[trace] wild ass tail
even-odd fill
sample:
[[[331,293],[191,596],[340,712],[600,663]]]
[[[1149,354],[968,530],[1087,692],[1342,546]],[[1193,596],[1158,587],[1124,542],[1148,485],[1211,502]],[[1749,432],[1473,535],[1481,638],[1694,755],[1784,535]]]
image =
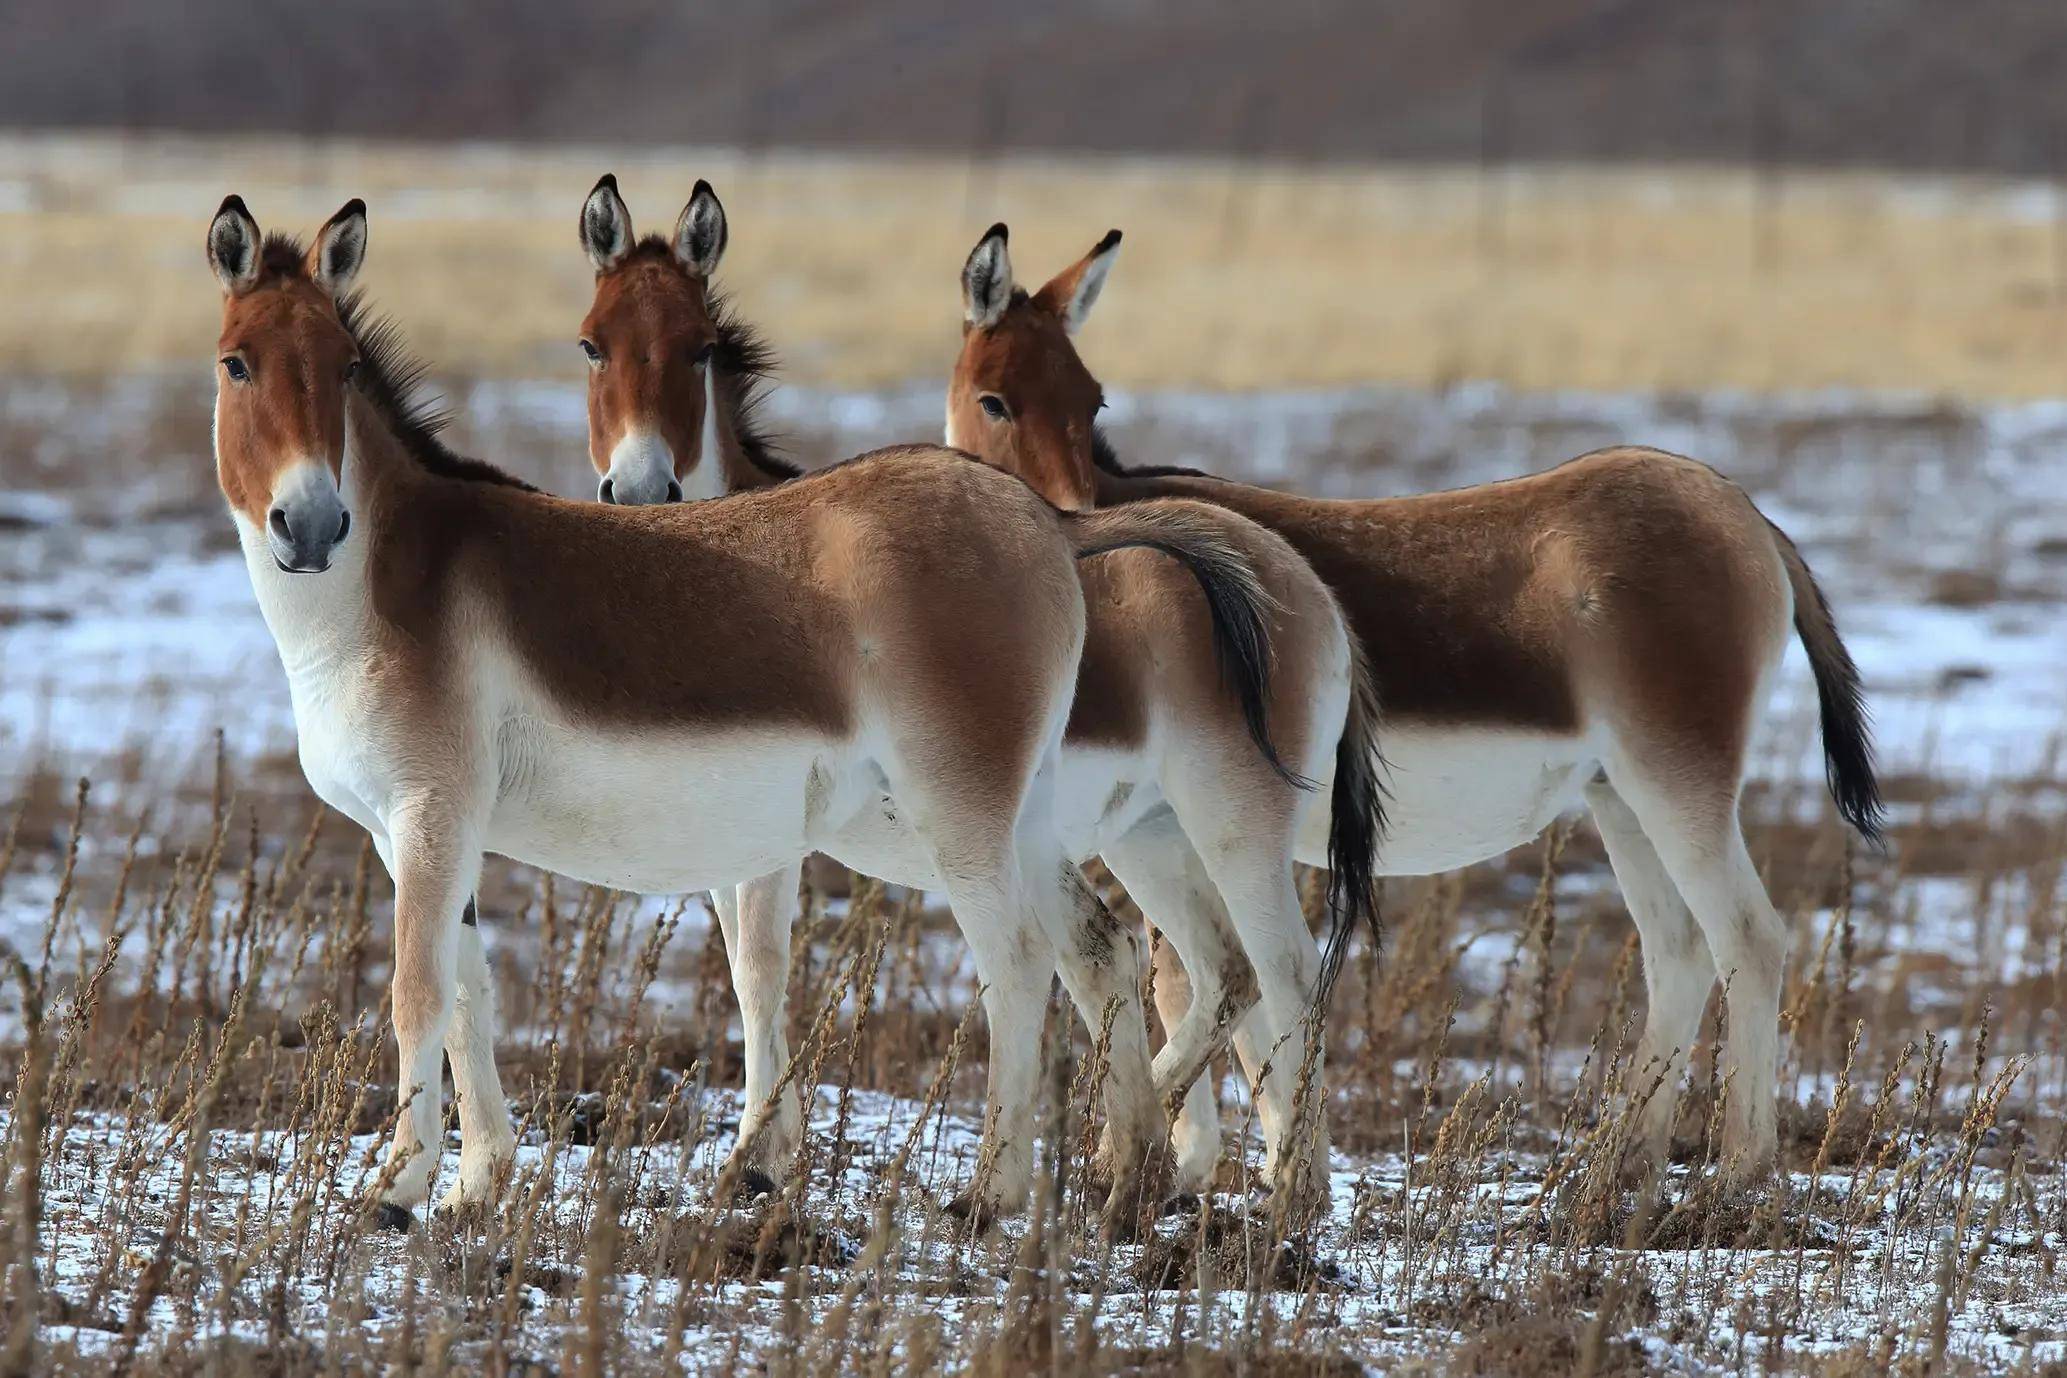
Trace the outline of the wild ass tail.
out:
[[[1382,926],[1377,890],[1377,850],[1385,829],[1385,788],[1381,778],[1378,736],[1380,697],[1361,647],[1351,634],[1351,694],[1344,726],[1337,745],[1328,842],[1328,904],[1330,922],[1316,998],[1317,1007],[1324,1012],[1359,917],[1370,925],[1373,944],[1382,944]]]
[[[1268,733],[1267,712],[1272,656],[1269,622],[1278,607],[1241,551],[1229,540],[1224,526],[1231,515],[1197,502],[1174,499],[1138,502],[1102,509],[1061,514],[1079,559],[1134,546],[1156,550],[1182,563],[1198,581],[1208,606],[1216,649],[1224,674],[1237,694],[1250,736],[1270,766],[1284,779],[1304,789],[1314,784],[1285,766]]]
[[[1875,846],[1883,843],[1884,808],[1875,772],[1870,716],[1865,704],[1858,669],[1838,633],[1829,605],[1797,547],[1778,526],[1768,521],[1792,585],[1795,608],[1795,626],[1811,663],[1818,694],[1827,783],[1841,816]]]

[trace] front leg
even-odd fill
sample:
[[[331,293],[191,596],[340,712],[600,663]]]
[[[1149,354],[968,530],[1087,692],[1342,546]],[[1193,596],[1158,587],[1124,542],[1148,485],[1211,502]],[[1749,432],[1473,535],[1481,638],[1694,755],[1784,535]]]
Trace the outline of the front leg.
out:
[[[445,1049],[454,1082],[461,1132],[460,1172],[440,1204],[447,1209],[488,1200],[503,1169],[513,1160],[516,1140],[495,1060],[496,1005],[492,979],[479,926],[477,901],[471,897],[466,902],[458,938],[455,1011],[445,1036]]]
[[[390,1224],[404,1223],[408,1211],[427,1199],[439,1160],[443,1046],[457,1013],[463,913],[479,876],[480,856],[476,829],[443,807],[420,805],[397,810],[387,829],[393,851],[392,866],[396,886],[394,960],[391,1003],[399,1054],[399,1096],[408,1105],[398,1122],[391,1157],[398,1168],[383,1196],[383,1218]],[[477,974],[485,986],[485,961]]]
[[[739,1136],[733,1154],[738,1181],[764,1190],[785,1174],[802,1138],[801,1088],[792,1084],[777,1095],[774,1089],[791,1060],[786,1037],[786,992],[802,860],[737,887],[732,924],[724,924],[725,909],[721,900],[720,913],[734,988],[740,1005],[744,1043],[745,1081]]]

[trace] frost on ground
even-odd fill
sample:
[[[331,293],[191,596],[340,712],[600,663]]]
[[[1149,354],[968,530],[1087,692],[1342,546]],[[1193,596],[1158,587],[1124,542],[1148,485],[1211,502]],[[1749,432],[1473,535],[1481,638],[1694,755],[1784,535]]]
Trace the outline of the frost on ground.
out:
[[[1674,1160],[1653,1183],[1628,1151],[1627,1105],[1649,1085],[1628,1063],[1644,1009],[1640,960],[1598,841],[1584,822],[1459,875],[1387,885],[1385,951],[1353,954],[1329,1026],[1332,1209],[1310,1230],[1280,1219],[1259,1190],[1240,1080],[1220,1065],[1230,1158],[1214,1196],[1149,1216],[1146,1241],[1103,1243],[1097,1190],[1078,1178],[1096,1124],[1092,1044],[1055,1003],[1036,1212],[980,1233],[937,1207],[973,1173],[986,1045],[967,953],[936,906],[814,866],[788,990],[798,1083],[815,1087],[807,1150],[773,1199],[712,1201],[714,1173],[738,1126],[739,1038],[721,942],[699,903],[579,892],[526,868],[491,861],[481,907],[501,1004],[500,1059],[524,1145],[499,1207],[383,1233],[364,1208],[398,1104],[384,1015],[390,887],[355,829],[318,816],[295,769],[283,686],[212,486],[203,401],[182,383],[0,390],[0,593],[0,771],[13,823],[0,874],[0,1370],[358,1372],[415,1364],[503,1372],[977,1367],[1114,1373],[1362,1366],[1468,1372],[1996,1371],[2067,1363],[2067,1309],[2057,1273],[2067,1222],[2061,732],[2067,627],[2067,416],[2043,406],[1971,410],[1858,398],[1530,398],[1490,391],[1114,399],[1120,452],[1340,494],[1404,492],[1519,473],[1628,435],[1716,461],[1804,543],[1867,673],[1895,808],[1888,856],[1848,849],[1822,795],[1805,671],[1789,669],[1756,753],[1746,815],[1753,851],[1795,936],[1785,1001],[1781,1182],[1749,1197],[1717,1189],[1709,1134],[1726,1091],[1703,1044],[1685,1088]],[[457,440],[566,492],[586,489],[578,390],[486,385],[465,391]],[[776,392],[776,412],[806,462],[938,427],[935,393],[855,397]]]

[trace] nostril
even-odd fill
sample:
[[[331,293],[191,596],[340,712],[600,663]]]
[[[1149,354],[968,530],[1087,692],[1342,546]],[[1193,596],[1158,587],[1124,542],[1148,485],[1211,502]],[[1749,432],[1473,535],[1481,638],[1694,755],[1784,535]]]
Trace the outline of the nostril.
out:
[[[348,511],[341,511],[339,528],[335,539],[336,543],[342,543],[348,534],[351,526],[351,518]]]
[[[678,481],[670,479],[667,488],[667,501],[672,503],[681,501],[683,496],[683,489]]]
[[[281,507],[275,507],[269,512],[268,525],[272,533],[284,541],[292,542],[293,538],[285,509]]]
[[[605,503],[615,503],[613,480],[607,476],[601,480],[598,491],[599,499]]]

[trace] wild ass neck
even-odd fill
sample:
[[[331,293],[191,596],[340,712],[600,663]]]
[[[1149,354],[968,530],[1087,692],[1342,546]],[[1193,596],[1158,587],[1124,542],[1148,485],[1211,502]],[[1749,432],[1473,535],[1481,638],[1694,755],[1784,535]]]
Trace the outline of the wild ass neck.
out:
[[[727,365],[727,351],[721,348],[718,358],[705,370],[705,419],[703,427],[703,468],[716,458],[715,473],[722,477],[722,493],[769,487],[799,476],[802,470],[777,457],[769,440],[761,433],[755,416],[756,390],[766,379],[761,373],[741,373]]]

